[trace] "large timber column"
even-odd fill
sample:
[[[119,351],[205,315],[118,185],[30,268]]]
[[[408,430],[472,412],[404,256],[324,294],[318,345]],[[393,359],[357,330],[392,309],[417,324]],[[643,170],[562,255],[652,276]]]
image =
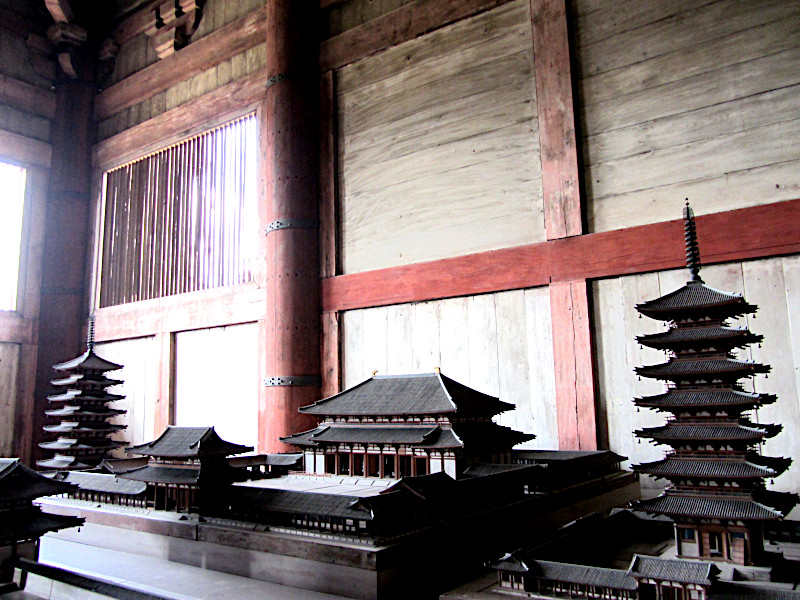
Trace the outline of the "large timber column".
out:
[[[536,82],[545,224],[548,241],[583,234],[581,193],[579,183],[579,167],[570,63],[570,53],[565,0],[531,0]],[[551,284],[550,293],[554,346],[555,385],[558,416],[559,448],[566,450],[596,450],[597,446],[595,398],[588,288],[586,280],[573,280]]]
[[[47,198],[43,254],[41,301],[39,324],[35,412],[27,422],[32,428],[31,433],[21,432],[24,437],[35,442],[41,438],[46,396],[54,391],[50,383],[56,374],[52,365],[75,356],[85,349],[84,331],[87,319],[85,275],[89,234],[90,184],[93,85],[87,81],[66,78],[55,84],[56,112],[51,135],[52,155],[50,178]],[[40,457],[39,451],[35,446],[33,456]]]
[[[267,63],[270,73],[265,98],[260,107],[261,171],[261,218],[265,232],[267,312],[260,324],[260,348],[264,379],[259,404],[259,450],[269,452],[284,451],[289,448],[278,438],[313,427],[314,420],[297,412],[297,408],[320,398],[320,347],[318,161],[317,109],[319,94],[316,30],[316,12],[320,3],[314,0],[268,0]]]

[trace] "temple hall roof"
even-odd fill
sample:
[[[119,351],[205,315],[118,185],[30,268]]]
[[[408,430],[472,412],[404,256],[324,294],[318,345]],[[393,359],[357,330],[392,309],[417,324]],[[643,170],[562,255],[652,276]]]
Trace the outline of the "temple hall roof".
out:
[[[647,473],[660,477],[682,476],[706,478],[721,478],[740,479],[774,477],[779,475],[787,469],[792,460],[783,458],[767,459],[760,457],[754,457],[750,460],[691,459],[683,458],[669,457],[662,460],[633,466],[633,471]],[[759,460],[770,464],[759,464],[754,460]]]
[[[63,371],[75,369],[98,371],[103,372],[121,369],[123,365],[117,364],[102,358],[95,354],[93,349],[89,349],[80,356],[74,359],[54,365],[53,368],[57,370]]]
[[[662,394],[634,399],[635,404],[639,406],[656,408],[670,411],[684,407],[733,407],[738,406],[748,408],[761,404],[762,405],[774,403],[778,397],[770,394],[756,394],[735,390],[688,390],[672,389]]]
[[[147,465],[147,466],[117,474],[117,478],[141,482],[170,484],[181,485],[197,485],[200,474],[200,468],[189,468]]]
[[[63,481],[77,485],[79,489],[83,490],[124,495],[136,495],[144,493],[146,489],[146,483],[142,481],[132,480],[127,480],[110,474],[79,472],[72,471],[64,474]]]
[[[745,328],[739,328],[719,326],[711,327],[688,327],[672,328],[665,332],[638,336],[637,341],[641,344],[653,348],[660,349],[701,346],[705,347],[714,346],[721,348],[732,348],[760,342],[764,336],[754,334]]]
[[[463,443],[454,433],[451,429],[444,429],[438,426],[388,426],[384,427],[366,426],[339,426],[321,425],[315,429],[290,436],[281,439],[286,442],[300,446],[343,442],[363,444],[403,444],[424,447],[457,448],[463,447]]]
[[[256,510],[267,512],[275,512],[295,514],[321,515],[364,520],[372,520],[373,516],[371,511],[362,504],[363,499],[359,497],[334,494],[314,493],[266,488],[260,488],[237,486],[232,490],[236,496],[236,500],[245,502]]]
[[[644,556],[636,554],[633,559],[629,568],[627,574],[636,578],[649,578],[654,580],[684,583],[691,583],[706,586],[710,586],[717,578],[720,571],[713,563],[682,560],[665,559],[649,556]]]
[[[68,493],[74,489],[72,485],[56,481],[42,475],[24,465],[17,458],[0,459],[0,503],[24,500],[32,500],[38,497]]]
[[[190,459],[208,456],[225,456],[252,451],[253,447],[236,444],[221,439],[212,427],[181,427],[170,426],[154,441],[139,445],[129,447],[125,450],[131,453],[157,457]]]
[[[637,589],[637,581],[623,570],[537,560],[533,560],[528,563],[529,574],[547,580],[624,590],[632,591]]]
[[[679,420],[659,427],[645,428],[635,432],[636,436],[668,441],[695,440],[724,441],[748,441],[754,443],[763,439],[773,437],[779,433],[782,427],[781,425],[773,425],[755,424],[748,421],[727,425],[715,423],[705,424],[682,424]]]
[[[338,394],[301,408],[302,413],[324,416],[354,416],[429,415],[458,412],[462,413],[494,415],[515,408],[512,404],[501,401],[497,398],[474,390],[439,373],[395,376],[375,376]]]
[[[17,510],[0,513],[0,543],[4,543],[36,539],[49,532],[82,525],[85,518],[52,514],[42,512],[37,506],[24,510]]]
[[[758,502],[754,499],[738,498],[691,496],[681,496],[668,493],[653,499],[640,501],[637,506],[646,511],[677,517],[690,517],[724,519],[741,520],[769,520],[782,519],[785,515],[797,502],[797,498],[792,494],[787,494],[793,498],[784,498],[772,497],[775,493],[765,496],[766,500],[775,500],[774,504],[781,504],[782,506],[774,507]]]
[[[755,312],[757,307],[746,302],[741,294],[733,294],[720,291],[705,285],[702,281],[690,281],[681,288],[655,299],[636,305],[636,309],[646,316],[659,320],[670,321],[693,315],[703,316],[708,315],[713,315],[718,318],[727,318]]]

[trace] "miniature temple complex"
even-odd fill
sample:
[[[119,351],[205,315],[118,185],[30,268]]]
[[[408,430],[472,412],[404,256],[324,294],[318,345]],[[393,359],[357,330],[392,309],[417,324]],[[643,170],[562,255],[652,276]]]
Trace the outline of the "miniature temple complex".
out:
[[[53,380],[52,384],[61,389],[60,393],[48,397],[49,404],[58,407],[44,412],[50,423],[44,426],[44,430],[51,439],[40,443],[41,448],[52,452],[56,455],[49,459],[37,461],[37,467],[48,470],[86,470],[97,466],[113,449],[125,446],[124,442],[109,439],[112,434],[125,429],[126,425],[109,423],[109,419],[123,414],[127,411],[109,407],[110,403],[123,399],[122,395],[112,394],[106,391],[108,387],[121,384],[120,380],[108,378],[105,373],[121,369],[122,365],[103,359],[94,352],[93,321],[89,327],[89,338],[86,351],[77,358],[54,365],[54,369],[65,373],[66,377]]]
[[[511,448],[517,444],[533,439],[533,435],[512,430],[494,423],[492,417],[502,412],[514,409],[513,405],[472,389],[437,372],[428,374],[395,376],[375,376],[341,393],[301,408],[300,412],[322,418],[318,428],[283,438],[284,442],[304,448],[306,473],[389,478],[426,475],[443,471],[456,479],[474,462],[483,462],[503,464],[511,462]]]
[[[745,392],[739,380],[770,371],[768,366],[735,358],[732,351],[762,340],[747,329],[728,325],[728,320],[757,312],[757,307],[746,302],[741,295],[722,292],[706,286],[699,275],[700,264],[693,215],[688,203],[684,213],[686,236],[687,266],[692,276],[686,285],[675,291],[635,307],[642,315],[671,324],[666,332],[637,337],[642,345],[668,352],[670,357],[666,363],[636,368],[638,375],[669,382],[666,393],[635,399],[635,405],[673,414],[672,418],[662,427],[647,428],[636,432],[637,436],[671,446],[672,450],[663,460],[634,466],[634,471],[669,480],[670,484],[663,495],[639,504],[647,512],[666,515],[674,520],[678,556],[722,560],[741,565],[758,564],[763,548],[761,528],[764,522],[783,518],[798,500],[794,494],[766,491],[764,480],[781,474],[790,464],[790,459],[763,457],[756,451],[759,443],[778,434],[782,426],[756,423],[748,419],[747,412],[776,400],[775,395]]]
[[[236,444],[221,439],[213,427],[168,427],[157,439],[151,442],[127,448],[128,452],[149,457],[149,462],[144,466],[118,473],[117,478],[147,483],[147,506],[158,509],[182,512],[203,512],[213,509],[219,496],[224,494],[235,479],[233,468],[229,465],[227,457],[252,451],[253,447]]]

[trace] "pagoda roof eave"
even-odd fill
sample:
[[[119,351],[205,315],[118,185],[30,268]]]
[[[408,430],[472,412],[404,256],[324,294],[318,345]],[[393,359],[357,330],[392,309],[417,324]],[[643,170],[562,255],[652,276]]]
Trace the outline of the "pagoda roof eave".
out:
[[[786,513],[798,502],[795,494],[790,494],[785,498],[771,498],[773,505],[778,501],[783,505],[778,508],[767,505],[754,499],[740,498],[728,498],[680,495],[667,493],[656,498],[639,501],[637,507],[647,512],[666,515],[674,518],[678,517],[697,518],[709,518],[731,520],[749,520],[758,521],[779,520],[785,517]]]
[[[53,365],[53,368],[60,371],[66,371],[74,369],[79,369],[103,372],[117,370],[123,368],[123,365],[111,362],[98,356],[93,349],[87,349],[83,354],[73,359]]]
[[[637,437],[648,438],[656,440],[675,441],[688,440],[731,441],[744,442],[750,440],[758,441],[776,436],[782,429],[782,425],[778,424],[771,425],[742,422],[736,425],[704,424],[680,424],[676,421],[663,426],[640,429],[634,432]]]
[[[636,336],[637,343],[656,349],[665,349],[698,346],[709,346],[714,345],[718,347],[733,348],[763,341],[763,336],[751,332],[745,328],[721,327],[714,327],[672,328],[665,332]]]
[[[665,410],[686,407],[699,407],[750,406],[772,404],[777,400],[777,396],[770,394],[755,394],[733,389],[717,390],[702,389],[696,390],[686,390],[674,388],[662,394],[635,398],[634,402],[637,406]]]
[[[682,378],[723,378],[735,380],[741,378],[770,372],[770,366],[753,362],[726,358],[722,359],[674,360],[664,363],[639,367],[635,367],[636,374],[645,377],[664,380],[678,380]]]
[[[680,477],[716,478],[727,479],[760,479],[778,476],[786,470],[791,462],[791,459],[780,459],[762,462],[771,464],[759,464],[752,460],[729,460],[685,458],[672,456],[661,460],[632,466],[633,472],[644,473],[663,478]]]
[[[677,320],[682,316],[694,314],[717,314],[721,319],[755,312],[757,307],[746,302],[741,294],[732,294],[720,291],[705,285],[702,281],[691,281],[682,287],[658,298],[635,305],[637,311],[644,315],[658,320],[667,321]]]

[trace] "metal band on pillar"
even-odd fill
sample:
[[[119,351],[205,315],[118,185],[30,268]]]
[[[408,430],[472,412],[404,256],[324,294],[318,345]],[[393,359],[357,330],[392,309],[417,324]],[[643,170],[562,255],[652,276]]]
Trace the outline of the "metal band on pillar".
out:
[[[319,229],[319,220],[315,218],[289,218],[272,221],[268,224],[265,230],[265,235],[270,233],[270,232],[282,229],[310,229],[312,230]]]
[[[318,387],[322,385],[321,376],[315,375],[298,375],[294,376],[275,376],[265,379],[264,383],[265,387],[273,387],[290,386],[299,387],[303,386],[308,387]]]

